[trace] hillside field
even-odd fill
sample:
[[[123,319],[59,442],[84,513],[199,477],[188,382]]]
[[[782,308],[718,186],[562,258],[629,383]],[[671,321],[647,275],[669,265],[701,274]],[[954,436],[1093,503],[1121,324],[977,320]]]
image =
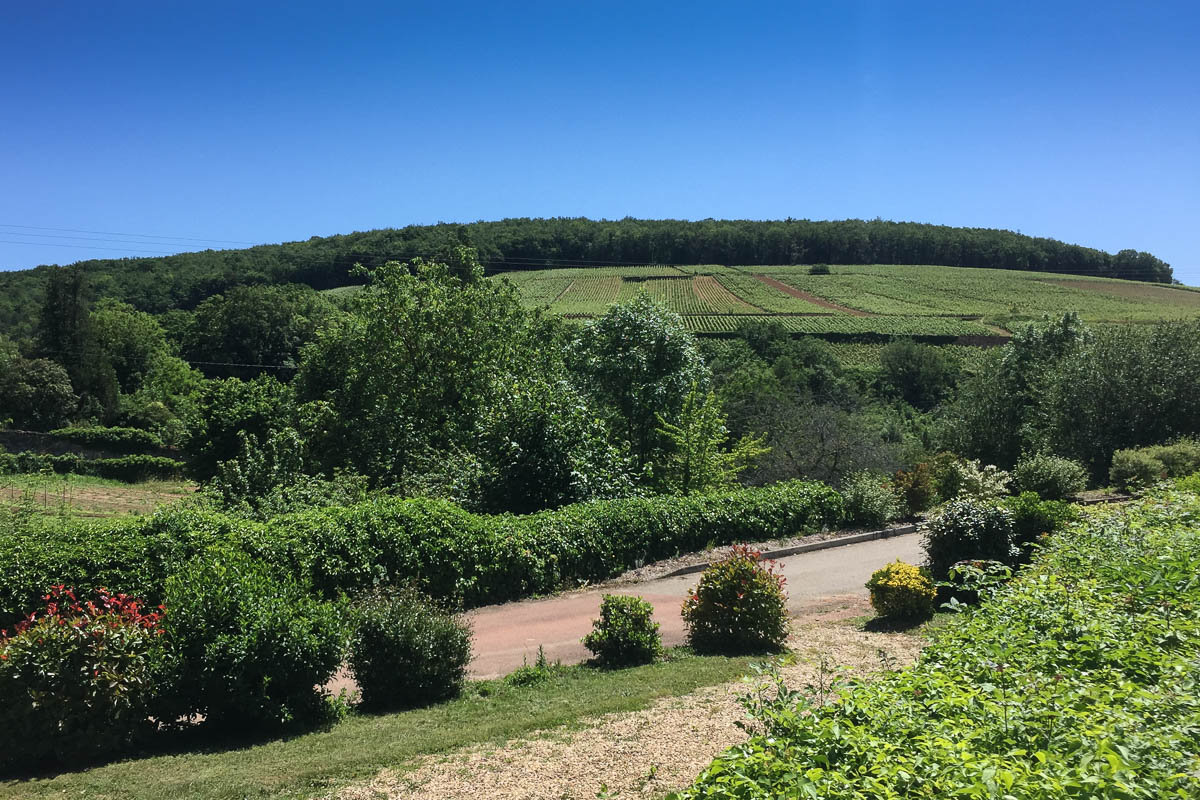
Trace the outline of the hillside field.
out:
[[[611,304],[627,301],[643,290],[683,317],[688,329],[698,334],[717,335],[734,331],[745,320],[775,319],[792,332],[837,338],[903,336],[947,340],[962,337],[1004,337],[1015,323],[1074,310],[1088,323],[1135,323],[1200,317],[1200,293],[1188,288],[1096,277],[1066,276],[1054,273],[938,266],[863,265],[830,266],[830,274],[812,275],[809,266],[726,266],[710,265],[556,269],[506,272],[491,279],[512,281],[524,303],[573,320],[601,316]]]

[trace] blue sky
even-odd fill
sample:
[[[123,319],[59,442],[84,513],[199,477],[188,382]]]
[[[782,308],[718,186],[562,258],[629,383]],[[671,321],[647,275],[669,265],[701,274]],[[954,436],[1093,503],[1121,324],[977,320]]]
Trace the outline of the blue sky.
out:
[[[722,218],[879,218],[1013,229],[1113,251],[1131,246],[1170,261],[1183,281],[1200,285],[1200,8],[1194,2],[616,3],[305,3],[59,2],[7,3],[0,24],[0,268],[286,240],[403,224],[535,216]]]

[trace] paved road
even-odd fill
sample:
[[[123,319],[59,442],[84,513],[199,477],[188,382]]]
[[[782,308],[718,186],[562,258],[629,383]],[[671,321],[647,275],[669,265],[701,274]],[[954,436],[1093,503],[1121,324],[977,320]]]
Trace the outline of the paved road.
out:
[[[473,677],[486,678],[507,674],[527,661],[533,663],[540,644],[550,660],[577,664],[592,655],[579,642],[590,631],[605,591],[600,589],[476,609],[467,615],[473,622],[475,659],[470,667]],[[797,614],[839,598],[866,596],[865,584],[874,570],[897,559],[919,564],[923,559],[918,534],[908,534],[782,558],[779,562],[786,577],[790,612]],[[654,580],[609,590],[612,594],[640,595],[655,606],[655,619],[660,623],[664,644],[670,646],[684,643],[684,632],[679,609],[699,577],[698,573]]]

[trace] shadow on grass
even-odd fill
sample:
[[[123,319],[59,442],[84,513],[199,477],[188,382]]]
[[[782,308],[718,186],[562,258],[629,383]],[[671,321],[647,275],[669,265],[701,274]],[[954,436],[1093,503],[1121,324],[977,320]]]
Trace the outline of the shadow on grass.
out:
[[[933,614],[907,617],[875,617],[868,620],[863,624],[863,630],[875,633],[912,633],[917,631],[934,619]]]

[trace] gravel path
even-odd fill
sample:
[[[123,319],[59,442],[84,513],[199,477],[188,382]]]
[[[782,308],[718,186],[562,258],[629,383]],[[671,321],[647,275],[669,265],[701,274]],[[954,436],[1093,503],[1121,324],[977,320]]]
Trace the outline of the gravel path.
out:
[[[369,782],[349,787],[333,796],[338,800],[406,800],[418,798],[528,800],[570,800],[601,796],[658,797],[689,784],[721,751],[747,738],[736,723],[746,717],[737,699],[751,687],[739,681],[660,701],[643,711],[604,715],[577,726],[544,731],[497,746],[474,746],[418,760],[407,769],[385,769]],[[781,670],[790,687],[813,685],[826,667],[836,666],[861,675],[882,669],[881,650],[895,667],[910,663],[920,650],[921,639],[907,634],[866,632],[844,620],[871,612],[863,600],[858,598],[834,603],[799,620],[790,644],[797,660]]]

